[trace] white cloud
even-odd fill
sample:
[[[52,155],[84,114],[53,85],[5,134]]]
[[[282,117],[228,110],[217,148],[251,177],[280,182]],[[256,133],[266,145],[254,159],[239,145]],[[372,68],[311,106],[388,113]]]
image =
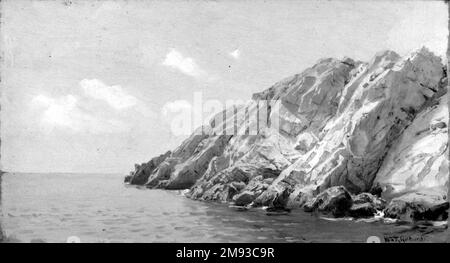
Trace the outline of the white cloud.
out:
[[[135,106],[138,102],[137,98],[128,94],[123,90],[121,86],[116,85],[112,86],[108,86],[99,80],[95,79],[87,80],[89,79],[85,79],[80,82],[80,85],[83,90],[85,95],[92,98],[105,101],[112,107],[116,109],[123,109]]]
[[[162,64],[166,66],[168,66],[178,70],[187,75],[195,77],[200,77],[207,74],[206,73],[206,72],[199,67],[196,63],[194,59],[189,57],[184,57],[181,53],[174,49],[173,49],[166,55],[165,59]]]
[[[99,80],[95,79],[85,79],[80,82],[80,91],[77,95],[71,94],[62,96],[40,95],[35,96],[31,102],[31,111],[33,115],[39,114],[40,118],[36,118],[39,122],[39,127],[45,132],[50,132],[56,128],[60,130],[75,132],[84,132],[96,134],[107,133],[115,133],[128,132],[133,126],[141,123],[143,118],[154,118],[155,114],[143,103],[135,97],[128,94],[119,86],[108,86]],[[99,99],[107,103],[98,103]],[[123,109],[128,109],[131,111],[120,111]]]
[[[79,99],[73,95],[68,95],[55,98],[43,95],[38,95],[32,99],[32,105],[39,108],[43,108],[43,112],[41,116],[40,123],[45,132],[51,132],[54,128],[65,129],[71,131],[78,132],[82,131],[96,134],[101,133],[108,133],[125,131],[129,128],[125,123],[119,120],[98,117],[82,110],[78,107],[79,103]]]
[[[240,56],[240,51],[241,50],[237,49],[233,51],[228,54],[235,59],[238,59]]]
[[[177,100],[175,101],[166,103],[163,107],[162,110],[162,114],[165,116],[171,113],[187,110],[190,111],[191,107],[191,105],[188,101],[184,100]]]
[[[77,100],[73,95],[68,95],[57,99],[51,98],[43,95],[39,95],[34,97],[32,102],[39,106],[44,106],[45,110],[42,116],[42,122],[50,125],[51,126],[55,126],[72,127],[74,124],[74,119],[72,115],[76,108]]]

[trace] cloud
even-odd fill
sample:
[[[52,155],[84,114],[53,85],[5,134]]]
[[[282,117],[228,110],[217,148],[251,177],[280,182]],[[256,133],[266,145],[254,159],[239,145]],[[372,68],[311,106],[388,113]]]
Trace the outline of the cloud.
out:
[[[89,79],[83,79],[80,83],[80,85],[83,90],[85,95],[98,100],[102,100],[109,104],[112,107],[119,110],[129,108],[136,105],[138,103],[138,99],[128,94],[123,90],[121,86],[116,85],[112,86],[108,86],[99,80],[95,79],[87,80]]]
[[[188,101],[184,100],[177,100],[175,101],[166,103],[162,108],[162,113],[165,117],[166,116],[170,113],[177,112],[184,110],[189,110],[191,109],[191,105]]]
[[[240,55],[240,51],[241,50],[237,49],[233,51],[228,54],[235,59],[239,59]]]
[[[206,75],[206,72],[199,67],[196,63],[194,59],[189,57],[184,57],[181,53],[174,49],[173,49],[166,55],[165,59],[162,64],[166,66],[171,67],[178,70],[187,75],[194,77],[202,77],[200,76]]]
[[[103,118],[89,114],[89,113],[80,109],[79,104],[79,99],[73,95],[68,95],[55,98],[43,95],[38,95],[32,99],[32,105],[39,108],[43,108],[44,110],[41,116],[40,123],[44,131],[49,132],[56,128],[70,130],[68,131],[78,132],[82,131],[96,134],[101,133],[109,133],[125,131],[129,128],[124,122],[114,119]]]
[[[74,126],[74,119],[72,115],[76,110],[77,99],[73,95],[69,95],[56,99],[43,95],[39,95],[33,98],[32,103],[36,105],[41,106],[45,108],[44,112],[42,116],[42,122],[51,126],[57,126],[68,127],[70,128]]]
[[[41,94],[34,97],[31,101],[31,113],[34,115],[39,114],[39,118],[35,119],[39,121],[40,128],[45,132],[50,132],[56,128],[60,130],[75,132],[86,132],[95,134],[128,132],[137,125],[141,125],[143,118],[148,119],[154,119],[156,114],[152,111],[143,103],[135,97],[129,94],[119,86],[108,86],[99,80],[95,79],[83,79],[80,83],[79,93],[60,96],[45,95]],[[107,103],[98,103],[99,99]],[[126,108],[128,111],[121,111]]]

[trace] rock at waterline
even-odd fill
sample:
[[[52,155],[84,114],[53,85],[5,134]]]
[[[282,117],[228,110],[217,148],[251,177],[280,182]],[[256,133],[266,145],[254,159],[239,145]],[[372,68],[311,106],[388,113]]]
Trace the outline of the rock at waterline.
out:
[[[127,175],[129,176],[125,176],[124,181],[124,183],[130,183],[132,178],[132,175]]]
[[[373,217],[377,212],[377,211],[371,203],[365,203],[361,204],[354,204],[350,207],[349,211],[349,215],[352,217],[357,218],[364,218]]]
[[[445,202],[435,205],[431,205],[424,203],[418,203],[408,202],[400,199],[396,199],[391,201],[391,202],[384,211],[385,217],[399,220],[405,222],[410,222],[421,221],[425,220],[438,221],[447,220],[448,216],[449,202]]]
[[[349,210],[349,215],[356,218],[365,218],[372,217],[379,211],[384,210],[386,203],[386,201],[373,195],[369,193],[361,193],[353,197],[353,204]]]
[[[241,193],[234,196],[233,198],[235,205],[240,206],[244,206],[250,204],[256,197],[254,193],[249,191],[245,191]]]
[[[369,193],[361,193],[353,197],[342,185],[337,187],[332,187],[327,189],[305,203],[303,207],[305,212],[312,212],[317,211],[325,214],[330,213],[336,217],[350,216],[356,218],[368,218],[374,216],[385,207],[386,201]]]
[[[336,217],[340,217],[345,216],[352,205],[353,201],[350,193],[342,186],[336,186],[327,189],[319,194],[318,196],[307,202],[304,206],[304,212],[310,212],[317,211],[325,213],[330,213]]]

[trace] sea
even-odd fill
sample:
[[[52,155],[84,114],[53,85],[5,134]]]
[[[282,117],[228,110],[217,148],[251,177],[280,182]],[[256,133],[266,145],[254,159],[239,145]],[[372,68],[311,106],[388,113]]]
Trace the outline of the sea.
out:
[[[181,191],[154,190],[123,184],[124,175],[118,174],[71,174],[4,173],[1,178],[1,229],[6,238],[5,242],[62,242],[105,242],[262,242],[416,242],[439,242],[448,241],[449,233],[446,222],[435,222],[431,224],[419,225],[403,224],[375,219],[359,220],[348,218],[337,219],[325,217],[319,214],[304,213],[300,208],[288,214],[268,215],[261,207],[241,212],[226,204],[199,201],[187,199]]]

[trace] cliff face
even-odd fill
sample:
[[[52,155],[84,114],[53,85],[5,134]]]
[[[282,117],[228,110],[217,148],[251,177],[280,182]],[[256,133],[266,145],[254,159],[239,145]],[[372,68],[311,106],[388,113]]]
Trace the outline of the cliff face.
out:
[[[154,158],[149,162],[138,167],[126,180],[133,184],[145,185],[150,188],[189,189],[187,196],[195,199],[233,202],[238,205],[266,206],[279,208],[314,207],[313,203],[349,199],[345,204],[347,210],[360,211],[363,203],[378,204],[377,197],[358,193],[370,192],[388,201],[387,211],[391,217],[397,217],[413,204],[420,204],[420,209],[416,207],[411,209],[422,214],[437,206],[445,209],[448,204],[446,195],[448,190],[448,125],[447,82],[446,73],[440,59],[424,48],[404,58],[391,51],[382,52],[376,55],[371,62],[365,63],[346,58],[342,60],[322,59],[317,64],[301,73],[277,83],[267,90],[253,95],[253,102],[243,106],[249,115],[256,111],[260,112],[255,120],[236,115],[236,108],[228,109],[219,115],[225,119],[214,118],[209,125],[186,140],[176,150]],[[261,113],[261,104],[268,101],[268,110]],[[236,130],[223,136],[223,127]],[[375,211],[384,208],[377,205]]]

